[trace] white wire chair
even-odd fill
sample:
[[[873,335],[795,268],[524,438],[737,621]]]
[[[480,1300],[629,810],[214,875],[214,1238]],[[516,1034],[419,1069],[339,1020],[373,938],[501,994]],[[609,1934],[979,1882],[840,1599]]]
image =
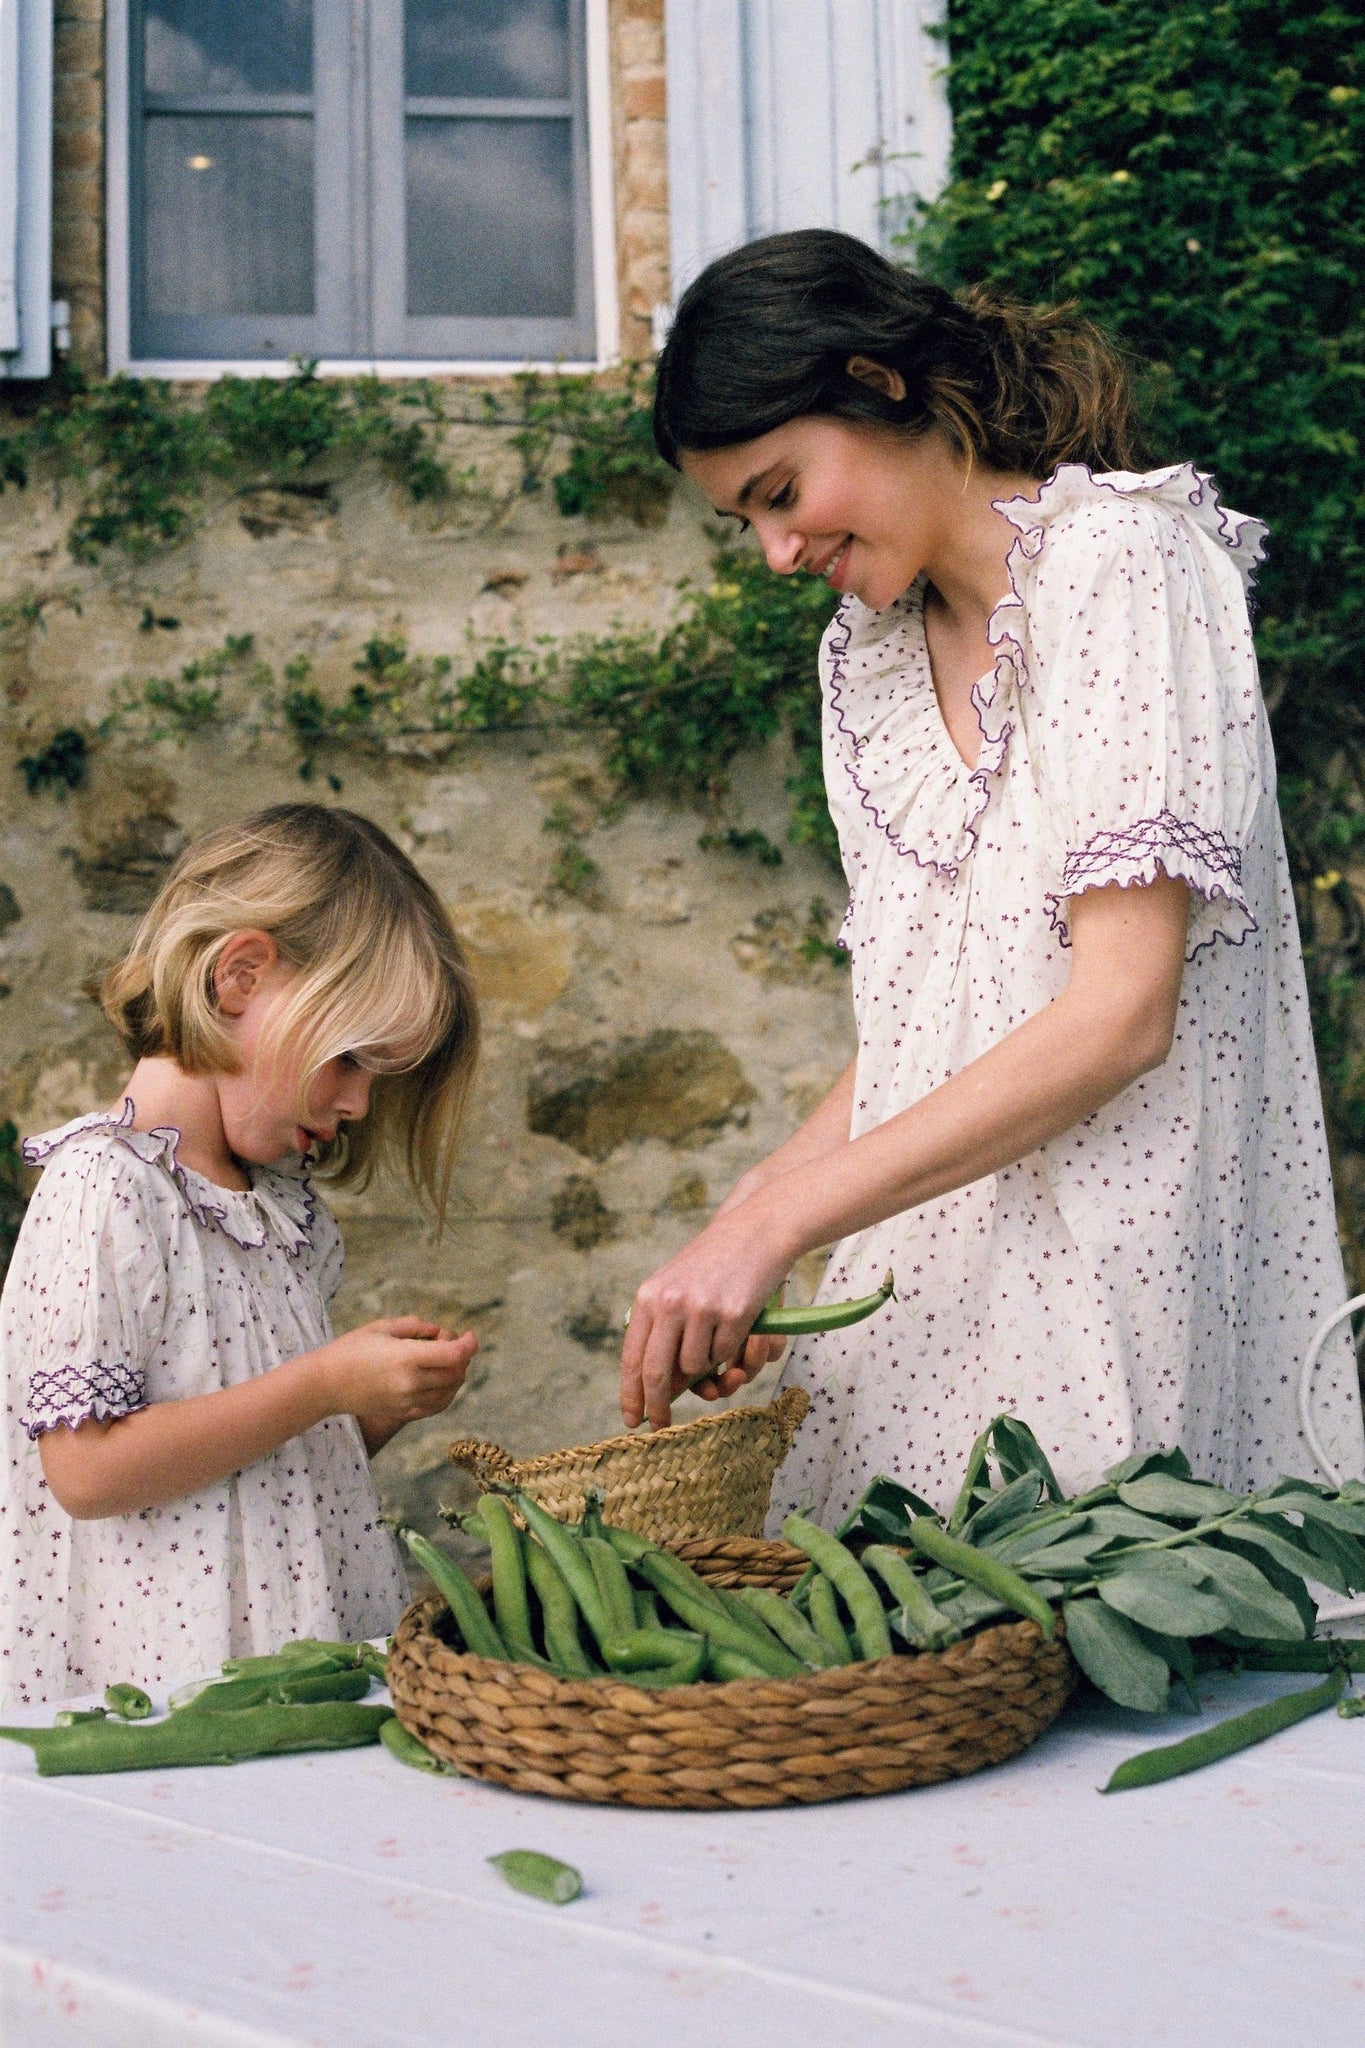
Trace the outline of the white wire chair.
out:
[[[1305,1357],[1298,1388],[1298,1409],[1301,1428],[1311,1453],[1329,1485],[1340,1487],[1344,1476],[1333,1464],[1317,1432],[1312,1415],[1312,1388],[1314,1375],[1324,1347],[1340,1325],[1365,1310],[1365,1293],[1351,1299],[1325,1320],[1312,1339]],[[1329,1621],[1365,1614],[1365,1596],[1352,1599],[1330,1598],[1322,1601],[1319,1610],[1320,1619]],[[1353,1336],[1358,1351],[1365,1338],[1364,1324],[1361,1333]]]

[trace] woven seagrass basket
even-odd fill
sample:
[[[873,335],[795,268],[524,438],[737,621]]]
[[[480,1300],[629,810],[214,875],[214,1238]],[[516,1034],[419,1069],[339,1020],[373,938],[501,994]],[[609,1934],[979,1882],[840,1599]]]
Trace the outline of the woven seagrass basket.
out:
[[[803,1389],[789,1388],[768,1406],[736,1408],[653,1432],[614,1437],[595,1444],[571,1447],[518,1462],[496,1445],[476,1439],[458,1440],[447,1452],[451,1462],[473,1474],[485,1491],[494,1481],[527,1490],[557,1519],[573,1522],[582,1519],[585,1487],[601,1489],[605,1520],[669,1546],[699,1538],[761,1534],[775,1474],[810,1406]]]
[[[1075,1683],[1075,1666],[1061,1636],[1047,1642],[1030,1620],[990,1627],[938,1654],[904,1655],[783,1680],[753,1679],[683,1686],[661,1693],[611,1678],[562,1679],[532,1667],[473,1656],[452,1647],[445,1603],[433,1597],[413,1603],[400,1622],[388,1660],[388,1682],[398,1718],[427,1747],[466,1774],[520,1791],[585,1801],[665,1808],[765,1807],[895,1791],[968,1774],[1023,1750],[1057,1717]],[[789,1591],[807,1560],[789,1545],[733,1538],[679,1546],[690,1565],[713,1583],[762,1585]]]

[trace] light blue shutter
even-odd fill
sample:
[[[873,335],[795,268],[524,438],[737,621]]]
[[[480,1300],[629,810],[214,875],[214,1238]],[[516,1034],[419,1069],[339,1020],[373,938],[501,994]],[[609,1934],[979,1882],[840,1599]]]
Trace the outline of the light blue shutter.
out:
[[[675,297],[711,258],[760,234],[807,226],[838,227],[885,249],[912,198],[935,196],[946,177],[951,126],[942,76],[947,50],[929,31],[943,20],[943,0],[666,0],[667,67],[672,286]]]
[[[51,286],[52,0],[0,0],[0,377],[44,377],[49,373],[51,356]]]

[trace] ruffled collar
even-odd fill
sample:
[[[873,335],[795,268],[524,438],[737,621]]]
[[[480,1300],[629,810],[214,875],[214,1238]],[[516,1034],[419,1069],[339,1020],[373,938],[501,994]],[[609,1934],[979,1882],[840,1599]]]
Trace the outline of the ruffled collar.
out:
[[[293,1258],[312,1246],[316,1201],[304,1161],[247,1168],[252,1185],[245,1191],[229,1189],[180,1164],[176,1156],[181,1132],[171,1125],[141,1132],[132,1128],[136,1105],[126,1096],[120,1111],[94,1112],[52,1131],[24,1140],[20,1149],[26,1163],[41,1167],[66,1143],[89,1132],[106,1131],[146,1164],[159,1166],[173,1179],[195,1220],[201,1227],[216,1229],[242,1249],[261,1249],[273,1234]]]
[[[826,685],[831,716],[842,744],[843,766],[858,804],[899,854],[952,880],[969,857],[997,776],[1008,757],[1018,695],[1028,686],[1027,592],[1053,524],[1081,505],[1125,498],[1157,503],[1200,529],[1233,556],[1248,589],[1264,553],[1265,524],[1224,506],[1211,476],[1186,463],[1147,473],[1093,472],[1084,464],[1064,464],[1041,486],[1037,497],[997,501],[996,507],[1020,532],[1007,557],[1008,589],[991,614],[986,635],[997,656],[993,667],[974,687],[971,699],[982,738],[977,761],[969,770],[951,742],[934,689],[923,623],[924,578],[882,611],[873,611],[854,597],[845,598],[828,630]]]
[[[843,744],[843,765],[858,803],[899,854],[952,877],[972,850],[977,818],[989,801],[991,782],[1003,760],[1009,737],[1008,717],[995,717],[995,677],[985,677],[972,694],[983,738],[976,765],[967,767],[948,733],[933,684],[924,625],[925,581],[921,578],[896,602],[875,612],[851,596],[844,601],[829,629],[827,683],[830,711]]]

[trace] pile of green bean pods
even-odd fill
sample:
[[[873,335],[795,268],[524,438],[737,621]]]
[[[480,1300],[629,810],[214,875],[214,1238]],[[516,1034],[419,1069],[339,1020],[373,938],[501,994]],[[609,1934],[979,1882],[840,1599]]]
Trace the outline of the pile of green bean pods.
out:
[[[486,1603],[458,1562],[411,1529],[400,1533],[446,1601],[464,1647],[477,1655],[533,1665],[572,1678],[613,1675],[661,1689],[707,1679],[790,1678],[840,1665],[889,1657],[897,1650],[942,1649],[962,1633],[933,1604],[909,1556],[887,1545],[871,1545],[861,1554],[799,1514],[788,1517],[783,1534],[811,1560],[799,1593],[789,1597],[762,1588],[719,1589],[674,1554],[638,1534],[604,1525],[595,1506],[576,1526],[560,1522],[524,1491],[505,1496],[491,1491],[463,1527],[487,1541],[492,1556],[492,1598]],[[1051,1634],[1053,1612],[1017,1574],[934,1531],[962,1571]]]
[[[371,1643],[346,1644],[299,1638],[271,1654],[227,1660],[221,1678],[196,1682],[172,1695],[166,1717],[152,1720],[153,1704],[146,1691],[126,1683],[107,1687],[104,1708],[58,1710],[52,1727],[0,1727],[0,1736],[31,1747],[41,1776],[94,1773],[228,1763],[263,1756],[352,1747],[377,1741],[393,1714],[388,1704],[362,1704],[374,1678],[383,1676],[384,1657]]]

